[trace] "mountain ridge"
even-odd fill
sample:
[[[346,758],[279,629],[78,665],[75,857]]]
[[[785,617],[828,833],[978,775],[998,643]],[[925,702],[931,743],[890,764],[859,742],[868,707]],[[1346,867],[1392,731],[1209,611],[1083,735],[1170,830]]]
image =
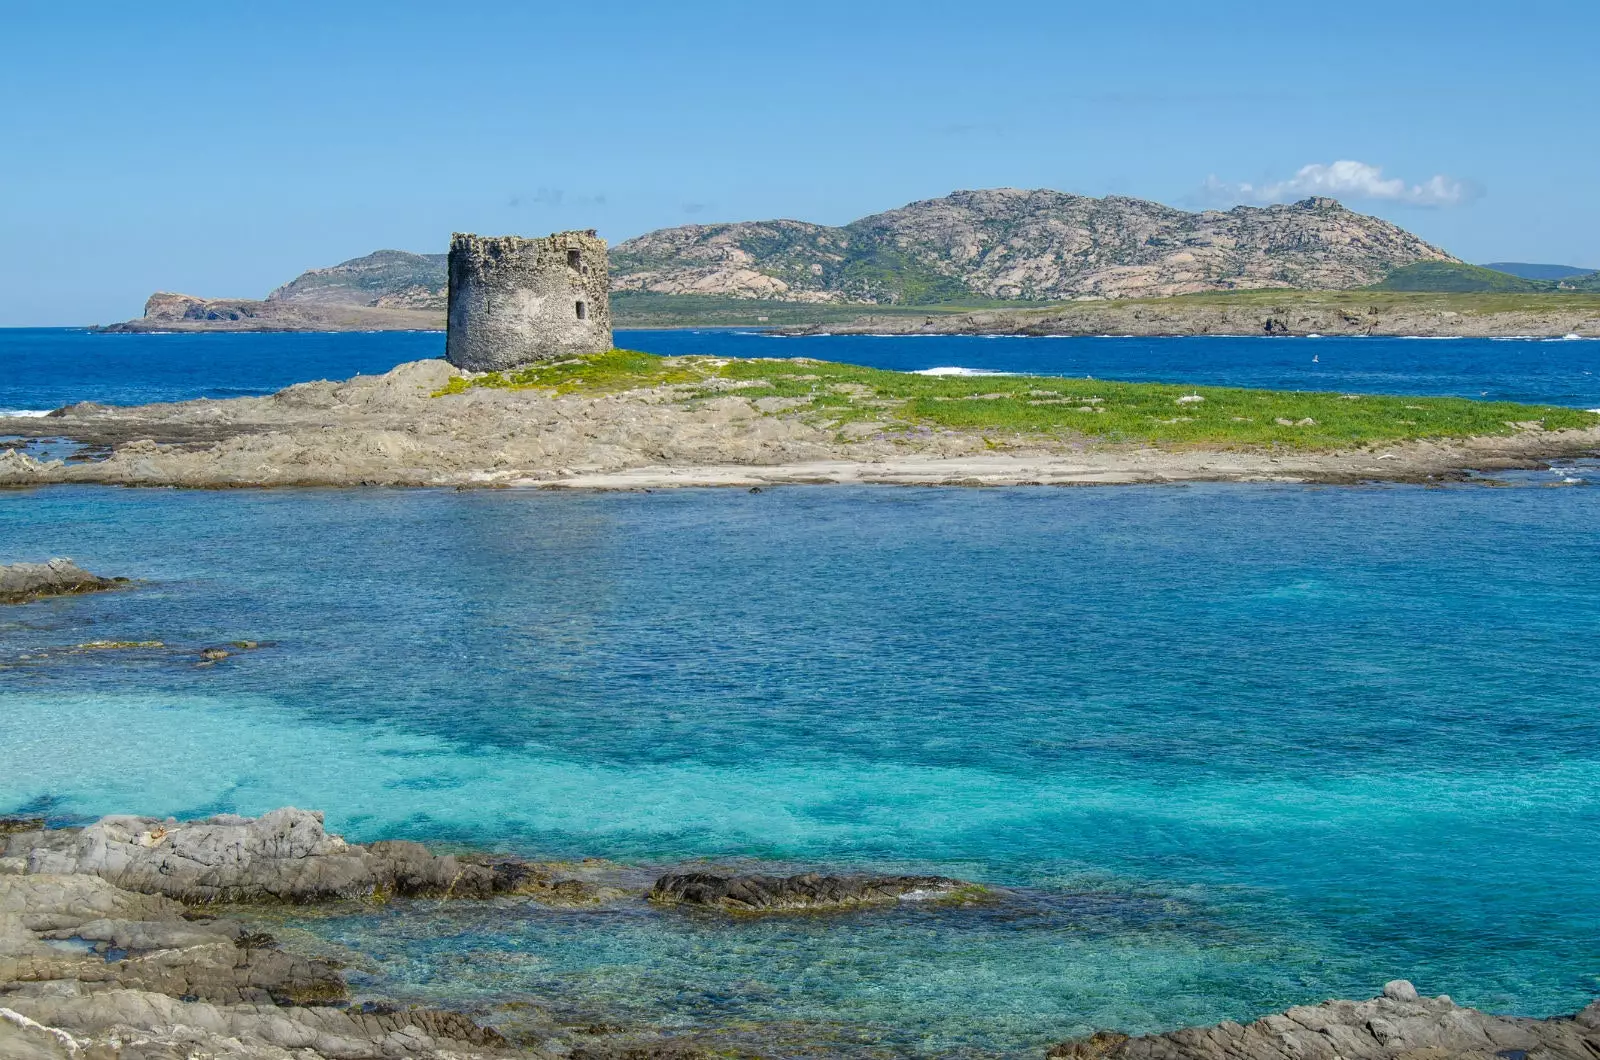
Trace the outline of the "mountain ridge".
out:
[[[1283,290],[1346,291],[1377,287],[1395,276],[1398,288],[1428,291],[1505,289],[1600,291],[1600,273],[1554,282],[1523,280],[1471,266],[1391,222],[1351,211],[1333,199],[1309,198],[1296,203],[1193,212],[1125,196],[1089,197],[1042,189],[956,191],[833,226],[791,219],[689,225],[660,229],[617,244],[612,251],[612,291],[622,318],[632,304],[642,320],[671,302],[673,322],[691,325],[715,305],[719,321],[735,305],[750,306],[750,320],[767,321],[765,305],[790,317],[805,312],[820,320],[858,306],[882,311],[951,310],[1015,303],[1148,299],[1190,294]],[[385,249],[301,274],[260,299],[209,299],[163,292],[151,297],[143,317],[110,327],[114,330],[317,330],[443,328],[447,297],[447,255]]]
[[[971,297],[1038,300],[1157,297],[1210,291],[1269,288],[1346,289],[1378,283],[1393,269],[1420,261],[1460,260],[1390,222],[1351,211],[1333,199],[1309,198],[1292,204],[1192,212],[1125,196],[1094,198],[1044,189],[1000,189],[955,192],[831,227],[788,219],[683,226],[655,231],[620,243],[612,251],[613,289],[796,301],[912,305]]]

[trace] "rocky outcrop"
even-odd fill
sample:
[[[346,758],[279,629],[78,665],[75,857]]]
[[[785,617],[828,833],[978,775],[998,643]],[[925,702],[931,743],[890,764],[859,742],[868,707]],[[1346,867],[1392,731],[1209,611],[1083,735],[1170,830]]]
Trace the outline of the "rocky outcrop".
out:
[[[339,1007],[349,995],[334,965],[282,951],[273,939],[233,921],[200,916],[170,898],[131,892],[93,875],[0,875],[0,1057],[57,1060],[176,1060],[194,1057],[229,1057],[245,1060],[315,1060],[322,1058],[434,1057],[476,1055],[479,1048],[498,1054],[505,1043],[499,1035],[456,1013],[429,1011],[372,1011]]]
[[[159,896],[131,893],[95,876],[0,875],[0,983],[21,984],[70,980],[95,989],[133,989],[222,1003],[322,1004],[345,999],[347,989],[332,965],[281,952],[270,937],[249,932],[236,921],[192,916],[182,904]]]
[[[269,331],[440,330],[444,327],[444,312],[436,297],[411,297],[404,292],[394,292],[394,297],[382,296],[370,305],[328,301],[257,300],[230,298],[209,298],[159,291],[147,300],[142,318],[105,326],[101,331],[118,332],[213,331]]]
[[[53,597],[105,591],[129,585],[129,579],[100,577],[81,568],[70,559],[55,558],[43,563],[23,563],[0,566],[0,604],[15,604]]]
[[[1422,997],[1409,981],[1388,982],[1379,997],[1364,1001],[1332,1001],[1314,1006],[1299,1006],[1245,1025],[1232,1022],[1134,1038],[1108,1031],[1052,1047],[1046,1055],[1055,1060],[1389,1060],[1544,1060],[1548,1058],[1591,1060],[1600,1055],[1600,1001],[1572,1017],[1541,1020],[1496,1016],[1456,1006],[1448,996]]]
[[[1312,198],[1294,204],[1189,213],[1153,202],[1114,196],[1098,199],[1053,191],[1002,189],[957,192],[864,218],[838,229],[789,220],[686,226],[656,231],[619,244],[613,251],[613,289],[795,301],[925,303],[964,297],[1043,300],[1154,297],[1200,292],[1265,288],[1347,289],[1379,282],[1394,268],[1422,261],[1456,261],[1451,255],[1386,221],[1350,211],[1332,199]]]
[[[39,820],[5,819],[0,830],[0,1057],[17,1060],[485,1060],[490,1057],[576,1055],[574,1050],[514,1050],[500,1034],[457,1012],[352,1003],[337,964],[285,950],[271,936],[228,917],[213,916],[212,902],[229,898],[310,900],[388,894],[488,897],[492,894],[528,894],[537,899],[593,900],[587,883],[553,878],[547,866],[493,859],[473,862],[432,854],[419,844],[394,841],[358,846],[324,832],[320,815],[287,808],[255,818],[223,817],[184,823],[137,817],[107,817],[84,829],[44,830]]]
[[[725,876],[706,873],[667,874],[658,879],[650,895],[652,902],[669,905],[685,905],[717,908],[732,912],[755,913],[834,910],[906,901],[947,899],[975,889],[959,880],[936,876],[831,876],[805,874],[783,877],[754,874]]]
[[[579,881],[555,879],[545,867],[508,859],[471,859],[450,855],[435,856],[419,843],[386,840],[362,847],[325,832],[322,814],[285,807],[252,819],[229,815],[188,822],[131,816],[108,816],[84,828],[23,831],[0,837],[0,871],[54,876],[93,875],[128,890],[194,903],[276,900],[299,902],[378,895],[472,897],[519,893],[571,904],[592,900],[589,886]]]

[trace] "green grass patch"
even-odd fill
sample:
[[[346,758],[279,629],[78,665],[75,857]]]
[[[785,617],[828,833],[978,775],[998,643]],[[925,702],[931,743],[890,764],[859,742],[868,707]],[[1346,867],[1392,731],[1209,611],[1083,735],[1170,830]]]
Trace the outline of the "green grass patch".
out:
[[[1326,449],[1417,439],[1503,436],[1534,427],[1550,430],[1600,427],[1600,414],[1573,408],[1452,398],[1387,396],[1193,386],[1037,376],[924,376],[807,359],[670,358],[616,349],[605,354],[547,363],[514,372],[454,380],[438,394],[460,393],[474,386],[547,389],[559,393],[600,393],[668,385],[676,387],[678,400],[692,403],[732,392],[751,399],[786,398],[773,414],[802,416],[823,426],[875,420],[891,430],[942,428],[995,436],[996,444],[1033,436],[1075,437],[1126,443]]]
[[[598,392],[643,388],[700,381],[706,376],[692,365],[695,358],[668,358],[636,351],[614,349],[602,354],[534,364],[508,372],[492,372],[469,379],[455,377],[433,396],[464,392],[473,387],[516,389],[539,388],[565,393],[585,390]]]

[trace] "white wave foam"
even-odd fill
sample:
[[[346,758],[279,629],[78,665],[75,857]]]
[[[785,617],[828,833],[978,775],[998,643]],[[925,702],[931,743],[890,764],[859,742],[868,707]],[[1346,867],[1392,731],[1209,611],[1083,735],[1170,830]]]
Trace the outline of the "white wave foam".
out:
[[[992,370],[970,368],[955,366],[941,366],[922,370],[915,370],[909,373],[927,376],[1009,376],[1017,373]]]
[[[0,418],[42,418],[48,416],[52,410],[18,409],[0,409]]]

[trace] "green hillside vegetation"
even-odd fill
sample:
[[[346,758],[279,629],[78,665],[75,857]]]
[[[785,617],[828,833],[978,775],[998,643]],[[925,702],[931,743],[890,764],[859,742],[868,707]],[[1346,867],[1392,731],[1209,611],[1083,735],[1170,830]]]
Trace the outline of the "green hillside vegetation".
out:
[[[1394,270],[1371,289],[1412,292],[1493,293],[1551,291],[1558,289],[1554,281],[1528,279],[1476,265],[1452,262],[1424,261],[1405,266]]]
[[[944,428],[985,433],[996,445],[1016,436],[1050,436],[1169,445],[1260,446],[1325,449],[1418,439],[1508,435],[1522,430],[1600,427],[1600,414],[1569,408],[1450,398],[1423,398],[1112,382],[1089,379],[1014,375],[972,376],[924,376],[807,359],[668,358],[634,351],[614,350],[605,354],[534,365],[517,371],[454,379],[439,395],[484,387],[545,389],[564,394],[613,392],[637,388],[674,387],[678,401],[694,402],[734,392],[751,399],[770,397],[788,399],[779,414],[803,416],[823,426],[875,420],[891,429]]]

